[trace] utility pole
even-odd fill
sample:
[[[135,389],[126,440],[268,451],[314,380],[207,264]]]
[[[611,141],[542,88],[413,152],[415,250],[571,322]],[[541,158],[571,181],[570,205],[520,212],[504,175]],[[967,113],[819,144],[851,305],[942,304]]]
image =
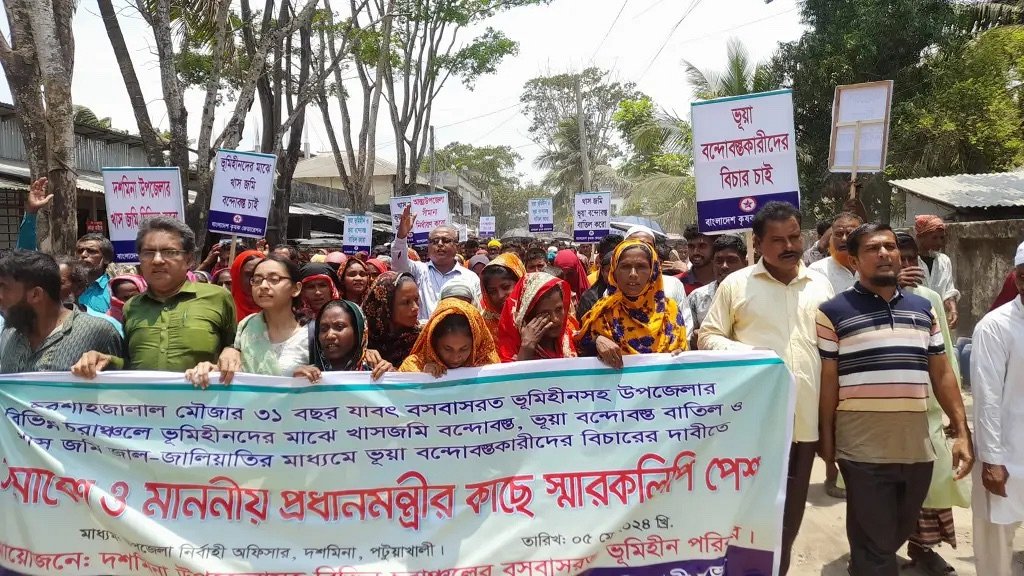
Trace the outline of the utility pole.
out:
[[[592,191],[589,154],[584,111],[581,87],[581,75],[578,75],[575,81],[575,90],[578,124],[582,165],[583,187],[583,192],[588,192]]]
[[[434,127],[430,125],[430,144],[429,142],[430,150],[430,192],[433,193],[436,189],[436,176],[435,153],[435,142]]]

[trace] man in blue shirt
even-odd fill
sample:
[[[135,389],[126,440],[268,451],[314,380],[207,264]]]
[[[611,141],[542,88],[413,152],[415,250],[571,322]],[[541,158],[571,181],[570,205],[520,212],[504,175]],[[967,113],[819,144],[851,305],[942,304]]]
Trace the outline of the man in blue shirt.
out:
[[[90,267],[89,284],[79,298],[79,302],[101,314],[106,314],[110,308],[109,277],[106,273],[106,268],[114,259],[114,251],[111,241],[100,233],[88,233],[80,238],[76,246],[76,255]],[[19,232],[17,247],[26,250],[37,250],[36,235],[37,213],[52,201],[53,195],[46,194],[47,177],[37,179],[32,183],[26,201],[25,212]]]

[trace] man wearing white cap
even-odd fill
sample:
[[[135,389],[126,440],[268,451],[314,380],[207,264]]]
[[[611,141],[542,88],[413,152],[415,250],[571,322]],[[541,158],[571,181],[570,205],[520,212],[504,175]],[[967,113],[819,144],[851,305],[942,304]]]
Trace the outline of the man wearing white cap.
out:
[[[971,362],[971,382],[975,400],[974,423],[977,458],[982,465],[976,466],[973,478],[973,515],[974,549],[978,574],[986,576],[1011,576],[1014,533],[1024,519],[1024,366],[1024,242],[1016,250],[1013,275],[1018,297],[988,313],[977,325],[974,332]]]

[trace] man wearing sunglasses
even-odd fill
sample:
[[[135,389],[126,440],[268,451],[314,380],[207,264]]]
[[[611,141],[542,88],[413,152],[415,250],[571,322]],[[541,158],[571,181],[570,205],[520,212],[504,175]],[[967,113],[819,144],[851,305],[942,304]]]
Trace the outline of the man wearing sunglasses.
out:
[[[478,302],[481,296],[479,279],[473,272],[457,263],[456,258],[459,249],[458,242],[458,229],[448,225],[439,226],[430,232],[428,239],[428,262],[419,262],[411,261],[408,256],[408,236],[413,229],[416,217],[411,212],[411,205],[407,205],[403,211],[396,237],[391,249],[393,270],[400,273],[405,272],[410,274],[416,279],[420,297],[419,317],[422,322],[430,317],[438,303],[442,289],[449,282],[460,278],[471,287]]]

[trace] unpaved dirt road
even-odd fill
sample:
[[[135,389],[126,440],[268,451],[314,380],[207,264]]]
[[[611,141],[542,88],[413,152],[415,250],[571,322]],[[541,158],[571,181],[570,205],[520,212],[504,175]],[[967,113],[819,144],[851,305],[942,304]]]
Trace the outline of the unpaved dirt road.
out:
[[[846,568],[849,550],[845,532],[845,501],[829,497],[824,490],[825,471],[823,462],[816,460],[805,516],[793,553],[790,576],[847,576]],[[954,513],[958,545],[955,550],[943,544],[938,550],[939,554],[956,569],[959,576],[987,576],[977,574],[974,565],[970,510],[955,508]],[[1014,576],[1024,576],[1024,553],[1018,551],[1024,550],[1024,527],[1016,533],[1015,549],[1019,552],[1015,555]],[[915,568],[902,570],[901,576],[920,576],[926,573]],[[965,403],[970,417],[972,403],[969,395],[965,395]],[[905,548],[901,557],[906,562]]]

